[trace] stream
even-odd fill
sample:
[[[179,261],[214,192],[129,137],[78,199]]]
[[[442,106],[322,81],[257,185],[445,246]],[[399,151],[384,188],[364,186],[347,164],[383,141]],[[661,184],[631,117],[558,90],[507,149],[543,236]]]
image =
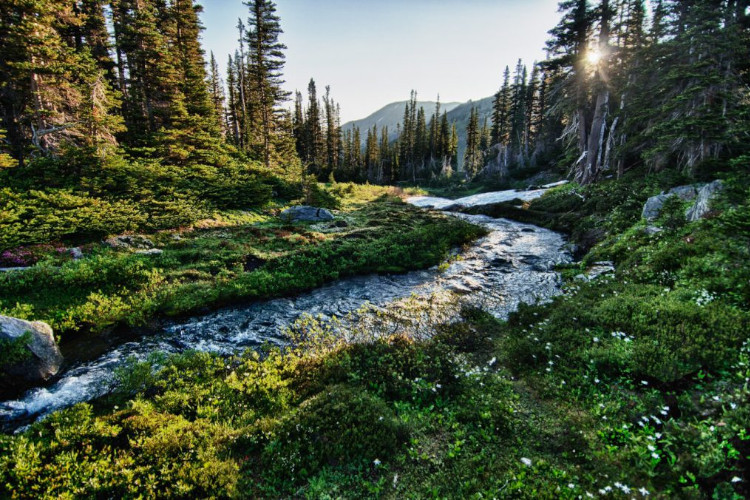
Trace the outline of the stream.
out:
[[[161,330],[142,336],[131,336],[106,347],[104,354],[93,355],[87,360],[72,364],[51,385],[31,389],[16,400],[0,402],[0,425],[8,429],[14,429],[61,409],[102,396],[112,390],[116,381],[115,371],[130,359],[145,360],[154,352],[177,353],[191,349],[226,354],[236,353],[265,344],[285,345],[284,329],[305,313],[325,319],[333,317],[342,318],[368,304],[378,307],[415,295],[422,296],[448,291],[464,303],[480,306],[498,318],[504,319],[521,304],[546,300],[560,292],[560,277],[553,269],[559,264],[570,262],[573,257],[563,248],[565,241],[561,235],[545,229],[504,219],[494,219],[486,216],[453,213],[458,217],[487,228],[491,232],[455,258],[446,270],[439,271],[437,267],[403,274],[359,276],[343,279],[295,297],[253,302],[243,306],[220,309],[207,314],[169,323]],[[429,197],[415,197],[407,201],[420,207],[442,209],[453,206],[474,206],[517,198],[526,201],[542,195],[545,189],[521,192],[509,191],[490,193],[454,200]]]

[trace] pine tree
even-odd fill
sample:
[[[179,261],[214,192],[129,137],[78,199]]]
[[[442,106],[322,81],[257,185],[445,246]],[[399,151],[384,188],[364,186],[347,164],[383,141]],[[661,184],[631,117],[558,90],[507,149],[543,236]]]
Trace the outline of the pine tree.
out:
[[[216,114],[216,107],[212,104],[207,83],[208,76],[205,69],[204,52],[200,44],[200,34],[203,29],[198,17],[203,8],[194,4],[194,0],[172,0],[170,7],[165,13],[172,30],[169,37],[170,45],[173,49],[178,74],[180,94],[184,97],[185,107],[188,114],[200,116],[206,120],[206,127],[210,127],[216,132],[221,114]]]
[[[228,56],[227,73],[228,103],[227,115],[228,129],[232,143],[241,149],[242,148],[241,121],[241,106],[239,96],[239,86],[238,77],[235,64],[232,55]]]
[[[379,166],[380,155],[379,146],[379,141],[377,125],[375,124],[372,128],[368,130],[367,134],[365,150],[365,159],[367,175],[366,179],[371,182],[379,182],[380,177]]]
[[[114,27],[117,34],[117,44],[121,55],[119,72],[128,77],[123,76],[125,87],[124,115],[128,130],[128,136],[130,144],[152,144],[154,135],[162,128],[168,128],[171,124],[172,114],[184,111],[184,98],[179,89],[179,74],[176,67],[176,58],[170,48],[170,41],[165,31],[171,29],[171,22],[168,18],[168,12],[165,4],[154,0],[114,0],[112,6]]]
[[[559,3],[559,11],[564,15],[560,22],[550,33],[553,38],[547,43],[548,51],[553,57],[544,63],[548,69],[561,71],[566,77],[564,83],[566,88],[569,101],[563,104],[572,116],[569,124],[570,130],[565,134],[576,134],[578,141],[578,151],[585,151],[587,139],[587,125],[586,114],[588,107],[588,87],[587,74],[585,66],[585,55],[592,23],[592,14],[585,0],[567,0]]]
[[[447,112],[444,111],[440,123],[440,138],[441,136],[439,155],[441,159],[441,171],[454,165],[454,155],[457,150],[457,134],[454,133],[455,129],[455,123],[452,129],[447,117]],[[455,151],[454,148],[454,138],[455,140]]]
[[[519,58],[514,75],[514,82],[511,88],[510,125],[510,148],[514,155],[522,156],[523,152],[524,138],[526,130],[525,126],[527,114],[526,108],[527,102],[527,90],[526,86],[527,72],[527,68]]]
[[[18,164],[17,160],[14,159],[9,150],[5,139],[5,131],[0,128],[0,172],[4,169],[16,167]]]
[[[501,87],[495,95],[493,102],[491,141],[494,144],[508,145],[510,136],[510,115],[511,101],[510,70],[506,65],[503,76],[503,82]]]
[[[340,144],[340,130],[339,121],[336,104],[332,99],[330,95],[330,86],[326,86],[326,92],[323,98],[326,124],[326,132],[325,137],[327,170],[332,172],[338,163]]]
[[[294,135],[297,154],[301,160],[305,160],[307,157],[306,144],[306,125],[305,116],[303,108],[303,99],[301,91],[295,91],[295,99],[292,130]]]
[[[393,175],[393,170],[392,168],[393,162],[392,158],[393,154],[391,151],[387,126],[381,130],[380,145],[380,151],[379,168],[380,174],[378,180],[379,183],[390,183],[396,180]]]
[[[76,5],[59,5],[46,1],[26,2],[18,0],[10,0],[0,5],[0,75],[0,109],[3,117],[0,127],[7,130],[9,149],[14,157],[23,164],[30,150],[37,154],[54,154],[60,146],[67,144],[92,148],[101,153],[116,143],[114,136],[121,128],[121,119],[111,112],[118,106],[117,96],[110,87],[105,69],[99,66],[84,35],[87,17]]]
[[[115,63],[112,59],[110,52],[112,46],[104,12],[104,7],[107,2],[106,0],[80,0],[79,14],[82,19],[81,26],[81,34],[90,53],[99,68],[104,70],[106,76],[110,87],[116,88],[118,82]]]
[[[428,126],[429,130],[429,164],[432,174],[438,174],[440,170],[440,164],[439,159],[442,141],[440,123],[441,114],[440,113],[440,97],[438,94],[436,102],[435,110],[432,115]]]
[[[304,130],[306,156],[302,160],[314,171],[321,176],[326,163],[325,154],[325,139],[322,127],[322,120],[315,81],[311,79],[308,86],[308,107],[305,119],[305,132]]]
[[[747,29],[743,24],[744,12],[739,10],[734,2],[702,0],[695,0],[685,4],[675,1],[663,2],[662,7],[667,14],[658,29],[664,29],[672,35],[649,49],[642,73],[657,72],[668,60],[670,71],[639,85],[634,100],[634,117],[628,127],[631,147],[642,149],[644,158],[653,169],[660,169],[673,164],[690,175],[702,164],[718,158],[731,147],[737,147],[745,141],[747,104],[743,97],[747,83],[738,72],[750,56],[747,41]],[[640,139],[646,142],[633,143]]]
[[[470,118],[467,129],[467,137],[466,148],[464,156],[464,168],[469,179],[474,178],[478,173],[482,167],[482,157],[480,149],[481,135],[478,118],[478,108],[472,107],[470,114]]]
[[[266,167],[270,168],[274,144],[273,140],[279,129],[276,118],[278,106],[289,98],[289,93],[283,89],[282,71],[285,61],[284,51],[287,47],[278,40],[282,31],[279,18],[276,14],[276,5],[271,0],[251,0],[244,3],[250,8],[249,27],[246,37],[249,49],[248,60],[248,78],[253,104],[253,124],[259,128],[259,141],[252,146],[261,148],[261,156]]]
[[[350,163],[353,174],[353,178],[361,180],[365,180],[367,175],[363,172],[364,168],[362,153],[362,148],[361,133],[359,127],[355,126],[352,133],[352,139],[350,149],[351,158]]]
[[[219,122],[221,135],[226,137],[229,127],[227,121],[227,113],[225,108],[226,102],[226,96],[223,82],[220,75],[219,68],[212,51],[210,57],[210,70],[208,78],[209,93],[212,105],[212,110],[214,115]]]
[[[414,168],[415,172],[419,172],[423,171],[428,160],[429,156],[429,139],[424,108],[419,107],[417,114],[417,118],[415,128],[415,149],[414,158],[415,164]]]

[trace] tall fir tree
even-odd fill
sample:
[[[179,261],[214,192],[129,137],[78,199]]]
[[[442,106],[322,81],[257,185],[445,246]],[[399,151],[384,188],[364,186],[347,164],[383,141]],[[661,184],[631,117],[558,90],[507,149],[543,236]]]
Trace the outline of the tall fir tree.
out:
[[[250,149],[259,149],[259,155],[267,168],[271,168],[272,158],[276,161],[283,160],[276,155],[274,140],[279,130],[277,117],[280,105],[289,98],[289,93],[283,89],[282,71],[285,63],[284,51],[287,47],[279,41],[279,35],[283,33],[274,2],[267,0],[251,0],[245,3],[250,9],[246,39],[248,46],[248,65],[247,69],[249,85],[253,103],[253,123],[259,130]]]
[[[481,133],[478,116],[478,108],[472,107],[469,121],[467,129],[467,134],[466,149],[464,155],[464,169],[468,178],[472,179],[478,174],[482,166],[482,157],[480,148],[481,140]]]

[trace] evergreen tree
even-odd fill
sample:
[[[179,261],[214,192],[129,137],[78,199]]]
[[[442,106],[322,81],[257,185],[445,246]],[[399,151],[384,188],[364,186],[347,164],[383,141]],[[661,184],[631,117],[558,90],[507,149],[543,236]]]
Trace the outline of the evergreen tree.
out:
[[[184,100],[186,114],[197,115],[206,121],[204,127],[217,133],[221,113],[216,114],[216,108],[212,103],[207,84],[207,75],[205,65],[204,52],[200,43],[200,34],[203,29],[198,17],[203,7],[194,4],[194,0],[171,0],[170,6],[164,13],[166,24],[170,30],[168,39],[176,61],[177,74],[179,91]]]
[[[241,104],[239,96],[239,83],[236,65],[231,55],[228,57],[227,74],[228,102],[227,118],[228,126],[228,130],[231,135],[231,142],[242,149],[241,118]]]
[[[339,121],[336,104],[330,97],[330,86],[326,86],[326,92],[323,99],[324,103],[326,126],[326,132],[325,136],[327,170],[332,172],[338,162],[340,143],[340,130]]]
[[[364,172],[364,164],[362,154],[362,148],[361,133],[359,127],[355,126],[353,129],[350,150],[351,157],[350,161],[351,169],[353,173],[353,178],[363,180],[367,178]]]
[[[114,135],[121,130],[121,119],[113,112],[118,104],[117,95],[113,91],[106,75],[106,70],[98,64],[84,35],[87,17],[75,4],[57,5],[47,1],[26,2],[19,0],[10,0],[0,5],[0,107],[2,118],[0,127],[7,131],[8,150],[22,165],[30,151],[36,154],[53,154],[64,144],[93,148],[100,153],[115,143]]]
[[[220,75],[219,68],[212,51],[210,56],[210,70],[208,79],[209,91],[212,107],[212,111],[219,122],[221,135],[226,136],[228,130],[227,113],[225,108],[226,102],[226,95],[223,82]]]
[[[739,72],[739,68],[746,66],[749,55],[747,27],[742,23],[745,15],[736,2],[726,1],[695,0],[684,4],[672,1],[660,4],[666,15],[654,29],[668,31],[672,36],[649,48],[640,74],[658,73],[663,65],[669,64],[670,70],[653,79],[644,79],[634,92],[634,115],[627,125],[630,147],[642,150],[645,161],[655,170],[674,164],[687,173],[692,173],[701,164],[717,158],[730,149],[740,147],[746,140],[747,128],[742,124],[747,118],[746,81]],[[653,33],[650,40],[656,40],[658,35]]]
[[[428,127],[429,129],[429,162],[430,168],[433,174],[438,174],[440,170],[440,163],[438,159],[443,141],[441,133],[440,122],[441,115],[440,112],[440,98],[438,94],[436,102],[435,110],[430,119]]]
[[[510,75],[509,67],[506,66],[503,75],[503,82],[501,88],[495,95],[493,102],[491,142],[494,144],[508,145],[510,136],[510,118],[511,98]]]
[[[325,138],[323,134],[322,124],[322,120],[315,81],[311,79],[308,86],[308,107],[305,120],[305,147],[306,157],[302,160],[311,167],[316,173],[321,174],[326,163],[325,156]]]
[[[510,138],[509,145],[514,155],[522,156],[526,129],[526,122],[527,114],[526,110],[527,102],[527,91],[526,87],[527,69],[519,58],[514,75],[514,82],[511,88],[510,125]]]
[[[276,14],[276,5],[271,0],[251,0],[244,3],[250,8],[249,27],[246,37],[249,49],[247,70],[249,86],[253,103],[252,122],[260,130],[251,145],[251,149],[260,148],[260,156],[267,168],[271,168],[271,160],[274,155],[274,140],[280,127],[276,118],[278,106],[288,99],[289,93],[283,89],[282,71],[285,61],[284,51],[287,47],[278,40],[282,31],[279,18]]]
[[[472,107],[470,114],[470,118],[467,129],[467,136],[466,149],[464,155],[464,167],[467,177],[470,179],[476,176],[482,167],[482,157],[480,149],[481,139],[481,132],[479,127],[478,114],[478,108]]]
[[[184,98],[179,89],[179,74],[176,67],[176,58],[170,48],[170,41],[162,28],[169,29],[171,25],[165,3],[152,0],[114,0],[112,6],[114,27],[118,37],[117,44],[122,55],[119,72],[124,75],[124,84],[127,89],[125,94],[124,109],[125,120],[128,128],[128,140],[132,145],[152,144],[155,133],[164,127],[170,127],[173,112],[184,112]]]
[[[295,139],[296,149],[298,155],[300,159],[304,160],[307,158],[306,143],[306,123],[303,108],[303,100],[302,93],[296,90],[295,95],[295,99],[293,119],[293,134]]]
[[[371,182],[380,182],[379,162],[380,160],[379,141],[377,125],[373,125],[372,129],[369,129],[367,134],[365,150],[365,159],[367,175],[366,174],[366,179]]]
[[[425,113],[423,108],[419,107],[417,114],[417,118],[415,126],[415,140],[414,167],[415,173],[423,171],[428,160],[429,156],[429,138],[426,121]]]
[[[391,150],[387,127],[382,127],[380,139],[380,151],[379,168],[380,174],[378,182],[383,183],[390,183],[396,180],[393,175],[393,153]]]

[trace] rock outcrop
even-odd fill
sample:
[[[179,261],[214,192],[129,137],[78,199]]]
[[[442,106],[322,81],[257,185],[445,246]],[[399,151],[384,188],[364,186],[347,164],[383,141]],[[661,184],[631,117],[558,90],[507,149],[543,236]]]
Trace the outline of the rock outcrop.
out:
[[[692,222],[704,217],[710,210],[710,202],[723,188],[723,183],[719,179],[709,184],[697,185],[689,185],[676,187],[667,192],[649,198],[644,205],[641,216],[649,222],[652,222],[660,216],[664,203],[670,198],[675,196],[679,197],[682,201],[686,202],[695,200],[693,204],[686,210],[686,219]],[[652,229],[651,234],[655,233]]]
[[[317,222],[333,220],[334,218],[333,214],[327,209],[308,206],[293,206],[283,211],[280,216],[282,220],[290,222]]]
[[[3,374],[0,384],[0,393],[16,393],[33,386],[43,383],[57,374],[63,361],[63,357],[55,340],[51,327],[46,323],[37,321],[31,322],[15,318],[0,315],[0,340],[7,342],[13,342],[26,337],[23,348],[27,352],[22,352],[21,359],[0,368]]]
[[[686,218],[690,221],[696,221],[706,215],[710,210],[710,202],[719,192],[723,190],[723,183],[719,179],[711,183],[706,185],[701,188],[697,195],[697,199],[693,205],[686,213]]]

